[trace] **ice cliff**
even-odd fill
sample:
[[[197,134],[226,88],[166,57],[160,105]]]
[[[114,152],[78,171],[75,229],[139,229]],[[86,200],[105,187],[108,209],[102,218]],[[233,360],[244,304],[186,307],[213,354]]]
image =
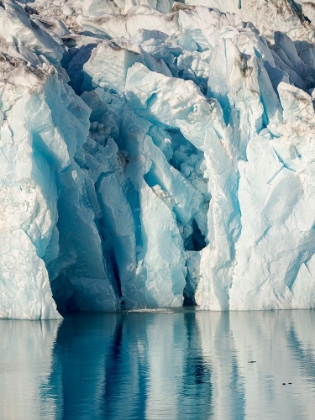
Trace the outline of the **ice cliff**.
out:
[[[20,3],[5,0],[0,3],[0,312],[2,318],[54,318],[68,310],[105,311],[181,306],[189,303],[208,310],[247,310],[315,307],[315,51],[314,38],[315,2],[231,0],[187,0],[186,4],[163,0],[55,0]]]

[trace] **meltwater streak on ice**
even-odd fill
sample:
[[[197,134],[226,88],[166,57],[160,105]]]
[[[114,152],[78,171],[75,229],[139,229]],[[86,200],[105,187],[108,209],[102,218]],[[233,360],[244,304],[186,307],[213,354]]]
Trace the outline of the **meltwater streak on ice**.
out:
[[[81,420],[88,418],[114,420],[153,420],[186,419],[243,420],[270,419],[308,420],[313,417],[315,406],[315,313],[313,310],[215,313],[189,310],[174,310],[167,312],[140,313],[136,312],[98,315],[81,315],[51,322],[1,321],[0,368],[0,418],[20,420]]]

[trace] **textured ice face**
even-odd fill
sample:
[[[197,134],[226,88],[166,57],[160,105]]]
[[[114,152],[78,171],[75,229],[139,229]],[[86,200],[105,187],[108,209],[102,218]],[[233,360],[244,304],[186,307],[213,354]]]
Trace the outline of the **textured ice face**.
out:
[[[58,316],[52,296],[52,288],[59,306],[58,290],[55,284],[75,262],[89,260],[91,265],[83,264],[83,268],[77,265],[67,276],[62,285],[64,300],[76,294],[80,309],[101,310],[114,310],[118,308],[112,284],[110,270],[106,269],[101,248],[101,242],[95,223],[94,213],[89,203],[85,174],[75,162],[82,154],[82,147],[88,136],[90,110],[65,82],[66,74],[61,68],[55,68],[41,53],[36,44],[33,51],[19,45],[10,44],[1,38],[1,71],[2,79],[0,83],[1,153],[1,251],[0,316],[8,318],[52,318]],[[17,40],[21,34],[20,27],[27,16],[25,12],[18,9],[19,26],[12,18],[11,32],[16,31]],[[45,40],[53,41],[47,33],[41,38]],[[87,258],[88,252],[92,252],[93,260]],[[81,296],[83,288],[89,295]],[[56,58],[46,55],[54,63]],[[89,241],[93,242],[94,250]]]
[[[46,103],[41,100],[44,96],[44,86],[49,86],[49,78],[52,84],[58,83],[56,76],[43,69],[27,67],[22,60],[11,57],[4,50],[2,64],[3,78],[0,83],[1,123],[1,195],[1,281],[0,286],[1,294],[0,311],[1,317],[16,318],[28,317],[33,318],[58,316],[51,294],[48,275],[43,258],[51,241],[53,229],[58,217],[56,205],[57,193],[49,165],[37,148],[41,143],[39,133],[45,124],[49,130],[49,121],[45,118]],[[31,127],[33,117],[41,113],[43,117],[38,123],[35,130]]]
[[[314,38],[315,11],[314,2],[307,0],[292,1],[288,0],[189,0],[178,2],[171,0],[57,0],[38,0],[34,1],[24,0],[23,3],[28,3],[30,7],[35,9],[42,16],[50,20],[56,18],[66,20],[68,27],[78,29],[76,20],[77,16],[81,14],[86,17],[94,17],[99,18],[105,14],[117,14],[126,13],[135,6],[140,5],[147,6],[161,12],[166,13],[187,7],[192,8],[196,6],[204,6],[212,9],[216,9],[224,13],[237,14],[244,22],[252,22],[255,26],[272,44],[275,31],[280,31],[288,35],[295,41],[304,41],[313,42]],[[122,29],[124,25],[119,25],[121,31],[119,36],[123,35]]]
[[[309,43],[311,23],[295,19],[298,11],[284,1],[282,19],[271,1],[258,5],[264,13],[258,25],[261,30],[270,10],[274,10],[273,46],[264,39],[251,23],[244,23],[235,11],[245,19],[253,13],[253,2],[214,1],[206,5],[217,9],[180,4],[173,5],[167,2],[143,3],[128,10],[134,3],[89,1],[51,2],[49,8],[39,1],[23,7],[9,0],[0,4],[0,151],[0,235],[0,317],[21,318],[50,318],[68,310],[105,311],[140,308],[177,307],[185,302],[213,310],[244,309],[309,308],[315,305],[314,170],[314,126],[315,48]]]

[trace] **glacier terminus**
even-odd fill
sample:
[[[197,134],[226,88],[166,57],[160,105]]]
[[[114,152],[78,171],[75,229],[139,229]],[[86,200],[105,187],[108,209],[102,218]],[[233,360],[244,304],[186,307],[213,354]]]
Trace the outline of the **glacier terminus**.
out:
[[[186,0],[180,3],[168,0],[0,0],[0,318],[53,319],[68,311],[111,311],[180,307],[186,304],[213,311],[315,308],[315,2],[279,0]]]

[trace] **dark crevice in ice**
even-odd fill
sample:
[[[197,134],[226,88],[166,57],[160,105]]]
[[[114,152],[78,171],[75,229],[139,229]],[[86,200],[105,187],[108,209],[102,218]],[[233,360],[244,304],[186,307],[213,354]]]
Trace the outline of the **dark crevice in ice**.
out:
[[[187,293],[187,292],[185,287],[183,294],[184,299],[183,303],[183,307],[187,307],[196,306],[196,303],[193,297],[188,294]]]
[[[115,254],[114,249],[111,249],[110,254],[110,259],[114,277],[115,280],[118,288],[119,295],[120,297],[122,296],[121,283],[119,272],[119,269],[117,263]]]
[[[62,273],[58,277],[51,282],[51,288],[52,292],[57,308],[58,312],[63,316],[67,313],[77,311],[79,308],[76,306],[73,288],[66,274]]]
[[[70,79],[70,86],[72,87],[76,94],[80,96],[83,92],[82,91],[82,86],[84,79],[84,74],[83,67],[85,63],[89,60],[93,50],[97,45],[96,43],[90,43],[92,44],[85,45],[79,48],[73,47],[69,49],[69,51],[64,54],[62,61],[62,65],[65,69]]]
[[[195,220],[193,220],[192,223],[193,232],[192,233],[184,242],[184,249],[187,251],[200,251],[205,248],[207,244],[206,245],[205,237],[201,232]]]

